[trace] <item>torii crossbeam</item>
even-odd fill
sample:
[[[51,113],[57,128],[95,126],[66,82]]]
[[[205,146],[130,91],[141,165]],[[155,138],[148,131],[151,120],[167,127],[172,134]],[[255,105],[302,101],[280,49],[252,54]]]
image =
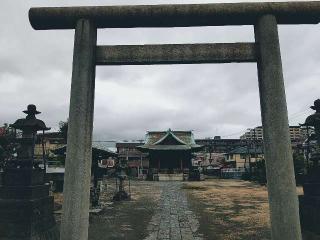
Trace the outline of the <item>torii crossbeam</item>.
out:
[[[86,240],[88,236],[88,231],[91,149],[94,101],[95,65],[121,65],[166,64],[220,63],[239,62],[257,62],[262,122],[263,128],[272,234],[272,240],[301,240],[301,235],[298,206],[292,156],[287,109],[277,24],[318,24],[320,20],[320,2],[243,3],[211,4],[116,6],[44,8],[31,8],[29,12],[30,23],[36,30],[53,29],[75,29],[75,37],[69,119],[68,144],[65,176],[63,214],[61,228],[61,240]],[[226,25],[253,25],[255,33],[255,43],[201,44],[182,44],[126,46],[96,46],[97,28],[169,27],[218,26]]]

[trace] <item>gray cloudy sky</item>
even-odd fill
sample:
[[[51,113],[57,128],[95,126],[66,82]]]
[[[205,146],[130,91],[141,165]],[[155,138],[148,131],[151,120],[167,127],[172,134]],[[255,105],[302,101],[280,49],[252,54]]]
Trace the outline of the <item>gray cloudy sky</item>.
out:
[[[143,138],[146,130],[165,130],[169,128],[183,130],[194,130],[195,137],[206,137],[219,135],[231,138],[237,137],[247,129],[261,124],[256,68],[256,64],[225,64],[221,65],[203,64],[197,65],[133,66],[97,67],[95,107],[94,138],[99,140],[114,139],[132,139]],[[1,0],[0,20],[0,125],[6,122],[11,123],[24,115],[21,111],[25,109],[27,104],[34,103],[42,113],[39,117],[54,129],[58,129],[58,121],[67,119],[70,93],[73,42],[74,30],[64,30],[34,31],[28,22],[28,10],[32,6],[112,5],[178,3],[210,3],[227,1],[201,0],[186,0],[182,1],[172,0],[79,0],[75,1],[65,0]],[[320,74],[320,30],[319,25],[302,25],[298,26],[279,26],[279,30],[290,123],[295,124],[303,122],[306,116],[313,111],[307,109],[320,94],[319,78]],[[159,29],[104,29],[98,31],[98,44],[143,44],[166,43],[201,43],[253,41],[253,29],[250,25],[243,27],[206,27]]]

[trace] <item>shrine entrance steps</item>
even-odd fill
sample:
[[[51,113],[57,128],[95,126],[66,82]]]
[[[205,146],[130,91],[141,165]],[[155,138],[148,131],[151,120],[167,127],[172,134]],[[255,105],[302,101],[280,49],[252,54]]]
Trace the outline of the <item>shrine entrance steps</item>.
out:
[[[156,181],[181,181],[185,180],[187,176],[186,176],[182,173],[176,173],[170,174],[162,173],[158,173],[160,174],[156,174],[153,176],[153,180]]]

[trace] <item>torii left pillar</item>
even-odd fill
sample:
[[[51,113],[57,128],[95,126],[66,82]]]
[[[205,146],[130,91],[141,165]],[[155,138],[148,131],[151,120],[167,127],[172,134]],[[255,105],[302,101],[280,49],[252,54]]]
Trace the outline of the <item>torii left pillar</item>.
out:
[[[94,104],[95,72],[95,55],[97,30],[94,24],[90,20],[84,19],[79,19],[76,24],[75,33],[73,64],[70,105],[66,162],[65,166],[64,189],[63,193],[64,199],[62,221],[60,235],[60,240],[84,240],[88,239],[89,213],[89,200],[91,172],[92,144],[93,114]]]

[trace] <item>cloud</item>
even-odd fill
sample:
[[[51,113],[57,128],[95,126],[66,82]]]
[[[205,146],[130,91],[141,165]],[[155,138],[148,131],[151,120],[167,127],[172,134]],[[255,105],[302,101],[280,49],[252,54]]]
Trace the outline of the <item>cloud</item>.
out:
[[[115,139],[134,139],[143,138],[146,130],[164,130],[168,128],[186,130],[194,129],[196,137],[207,137],[217,135],[237,137],[248,128],[261,124],[256,64],[200,64],[196,65],[131,66],[97,67],[94,133],[94,138],[102,140]],[[68,118],[74,32],[70,30],[35,31],[30,26],[27,15],[29,7],[36,6],[108,5],[181,3],[181,1],[130,0],[99,1],[85,0],[59,1],[38,0],[13,2],[9,0],[3,0],[0,17],[0,95],[0,124],[6,122],[12,123],[19,117],[23,116],[22,112],[30,102],[36,104],[42,113],[39,117],[56,130],[59,122]],[[302,123],[305,117],[312,112],[307,109],[319,95],[320,89],[318,82],[320,59],[318,41],[320,34],[319,26],[304,25],[300,26],[280,26],[279,30],[290,124]],[[98,44],[112,45],[125,44],[201,43],[254,41],[252,26],[242,27],[205,27],[158,29],[104,29],[98,31]],[[206,3],[219,1],[187,0],[183,3]]]

